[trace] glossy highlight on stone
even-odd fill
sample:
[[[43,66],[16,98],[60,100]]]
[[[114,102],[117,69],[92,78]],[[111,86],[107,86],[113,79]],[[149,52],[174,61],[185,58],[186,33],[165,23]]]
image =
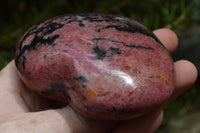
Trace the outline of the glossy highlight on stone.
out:
[[[175,82],[173,66],[173,62],[167,50],[152,32],[142,25],[135,21],[124,17],[112,15],[100,14],[77,14],[75,15],[64,15],[53,18],[33,26],[24,34],[19,42],[16,53],[15,62],[17,69],[22,80],[29,89],[47,97],[56,100],[67,103],[75,110],[84,116],[94,119],[114,120],[125,119],[136,117],[153,109],[161,105],[171,96]]]

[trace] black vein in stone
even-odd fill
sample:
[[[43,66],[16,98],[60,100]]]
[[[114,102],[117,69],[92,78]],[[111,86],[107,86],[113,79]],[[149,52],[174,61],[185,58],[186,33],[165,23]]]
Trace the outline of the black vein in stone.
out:
[[[68,87],[63,84],[58,84],[54,83],[56,84],[52,84],[51,83],[50,88],[47,88],[42,91],[41,92],[42,95],[47,96],[53,96],[65,98],[69,100],[71,100],[71,98],[68,94],[68,90],[73,90],[77,87],[73,86]]]
[[[147,29],[140,28],[142,27],[132,26],[128,24],[128,26],[114,25],[109,25],[100,29],[98,29],[98,32],[103,32],[101,31],[111,28],[117,29],[116,30],[121,32],[122,31],[132,33],[136,33],[137,32],[151,37],[157,42],[161,45],[164,46],[162,44],[155,35],[150,32],[149,33]]]
[[[102,60],[105,56],[106,58],[107,51],[103,49],[98,46],[95,46],[93,49],[93,51],[96,56],[95,57],[100,60]]]
[[[62,28],[65,25],[58,23],[53,23],[53,18],[52,20],[46,23],[46,25],[39,28],[38,28],[40,24],[34,26],[30,29],[29,30],[20,42],[19,47],[19,53],[16,58],[15,60],[16,66],[18,66],[19,60],[19,59],[26,51],[30,51],[35,49],[36,47],[40,45],[43,46],[50,45],[54,46],[55,45],[54,42],[59,36],[60,35],[55,35],[51,37],[47,37],[47,35],[49,35],[58,29]],[[30,44],[26,44],[26,45],[22,47],[23,42],[31,35],[35,36],[34,37]],[[23,68],[25,68],[25,61],[23,60]],[[42,36],[37,34],[42,33]],[[24,59],[26,58],[22,58]]]
[[[86,77],[82,75],[81,75],[77,77],[74,77],[74,80],[77,80],[83,82],[87,82],[88,81]]]
[[[122,44],[127,47],[135,48],[140,49],[153,50],[155,50],[151,47],[147,47],[134,44],[129,44],[121,41],[113,40],[109,38],[93,38],[93,40],[98,41],[105,40],[106,41],[110,41],[116,43]]]

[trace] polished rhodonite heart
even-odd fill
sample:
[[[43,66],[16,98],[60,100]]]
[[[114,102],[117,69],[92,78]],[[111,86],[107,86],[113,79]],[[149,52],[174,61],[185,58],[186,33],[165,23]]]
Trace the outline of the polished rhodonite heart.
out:
[[[134,20],[118,16],[101,14],[79,14],[77,15],[64,15],[47,20],[30,28],[23,36],[18,44],[15,61],[17,67],[21,78],[25,84],[29,89],[47,97],[53,99],[67,103],[79,113],[87,117],[95,119],[127,119],[135,117],[162,105],[171,96],[175,82],[175,78],[173,68],[173,62],[167,50],[156,37],[152,32]]]

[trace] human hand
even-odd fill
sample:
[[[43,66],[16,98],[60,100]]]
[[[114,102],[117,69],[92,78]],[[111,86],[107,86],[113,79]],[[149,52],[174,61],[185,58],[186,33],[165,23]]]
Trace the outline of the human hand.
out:
[[[29,91],[24,85],[18,77],[14,61],[11,61],[0,73],[0,131],[3,133],[55,133],[102,133],[106,132],[121,133],[151,133],[155,131],[159,126],[162,122],[163,112],[161,108],[155,109],[154,111],[137,118],[129,120],[119,121],[102,121],[92,120],[85,118],[77,113],[72,109],[69,106],[63,107],[57,103],[42,97],[34,93]],[[172,101],[179,96],[192,85],[195,81],[197,77],[197,71],[194,65],[188,61],[184,60],[181,60],[174,63],[175,72],[176,76],[176,83],[173,94],[169,101]],[[176,48],[178,44],[178,40],[175,33],[168,29],[161,29],[154,31],[155,34],[170,52],[173,52]]]

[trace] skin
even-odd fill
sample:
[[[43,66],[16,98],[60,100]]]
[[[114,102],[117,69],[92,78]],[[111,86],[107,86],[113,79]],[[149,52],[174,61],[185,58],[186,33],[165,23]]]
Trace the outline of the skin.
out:
[[[0,73],[0,131],[4,133],[26,133],[24,132],[35,133],[39,132],[42,133],[88,133],[92,132],[101,133],[107,132],[118,133],[124,133],[122,132],[131,133],[153,133],[158,128],[162,121],[163,116],[163,112],[162,107],[158,108],[153,111],[146,114],[140,117],[134,119],[123,121],[98,121],[92,120],[85,118],[77,113],[68,106],[66,105],[63,107],[57,103],[52,104],[52,102],[32,92],[28,91],[20,80],[16,72],[16,70],[13,60]],[[193,85],[197,77],[197,70],[195,66],[190,62],[185,60],[181,60],[174,63],[174,67],[176,76],[176,83],[173,94],[169,101],[165,105],[171,102]],[[154,31],[156,35],[169,51],[174,52],[178,44],[178,40],[175,33],[169,29],[159,29]]]

